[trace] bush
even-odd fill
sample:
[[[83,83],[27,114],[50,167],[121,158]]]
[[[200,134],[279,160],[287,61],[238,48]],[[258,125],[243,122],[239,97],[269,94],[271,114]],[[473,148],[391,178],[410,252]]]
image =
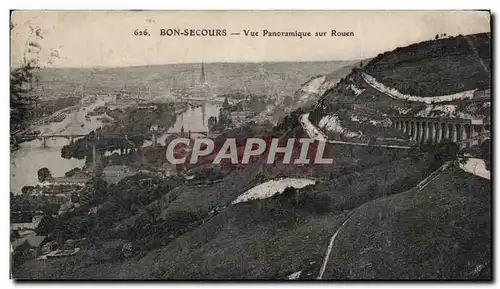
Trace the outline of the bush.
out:
[[[38,170],[38,178],[39,182],[51,181],[52,177],[50,170],[47,168],[45,167]]]
[[[318,192],[320,193],[314,191],[314,186],[309,186],[298,190],[292,187],[286,188],[282,194],[278,197],[279,202],[286,205],[290,205],[298,209],[306,211],[310,213],[321,214],[326,213],[332,211],[332,204],[333,200],[327,193],[323,192]]]
[[[420,150],[426,153],[425,157],[429,157],[431,162],[430,169],[436,169],[440,166],[445,162],[457,159],[459,150],[459,145],[449,140],[445,139],[441,143],[435,144],[429,143],[423,144],[420,148]]]
[[[42,218],[42,219],[35,230],[36,234],[39,235],[48,235],[49,233],[53,232],[56,227],[57,223],[56,219],[49,215]]]

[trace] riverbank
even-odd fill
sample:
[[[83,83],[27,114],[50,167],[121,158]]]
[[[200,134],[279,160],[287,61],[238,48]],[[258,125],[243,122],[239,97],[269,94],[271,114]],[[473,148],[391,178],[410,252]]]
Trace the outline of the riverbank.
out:
[[[206,129],[209,116],[218,115],[218,107],[207,105],[206,114],[202,119],[202,107],[192,108],[185,104],[161,103],[157,105],[159,112],[152,115],[148,109],[143,109],[129,105],[112,110],[107,107],[114,107],[110,102],[111,98],[102,97],[98,98],[88,97],[81,102],[82,106],[78,108],[74,107],[67,107],[48,117],[53,120],[55,115],[65,115],[64,119],[59,122],[41,123],[34,129],[45,135],[52,134],[64,135],[79,134],[89,135],[99,129],[104,134],[116,134],[126,129],[142,132],[147,136],[143,138],[143,147],[148,147],[152,145],[151,138],[148,134],[155,121],[164,122],[163,126],[157,127],[157,142],[164,146],[167,139],[167,131],[184,128],[186,132],[190,129],[195,130],[201,130]],[[62,158],[62,149],[71,145],[70,139],[64,138],[47,138],[44,147],[42,140],[34,138],[15,146],[11,146],[11,168],[10,185],[12,193],[19,194],[24,186],[34,186],[38,185],[37,171],[45,167],[49,169],[54,177],[64,177],[65,173],[75,168],[83,168],[87,162],[85,158],[89,157],[91,162],[91,151],[83,149],[88,153],[75,158],[73,153],[66,158]],[[110,148],[104,155],[110,156],[120,150]],[[103,117],[108,117],[110,121],[103,121]],[[78,138],[74,138],[74,143],[78,142]],[[166,108],[171,105],[172,111]],[[115,126],[112,131],[108,128]]]

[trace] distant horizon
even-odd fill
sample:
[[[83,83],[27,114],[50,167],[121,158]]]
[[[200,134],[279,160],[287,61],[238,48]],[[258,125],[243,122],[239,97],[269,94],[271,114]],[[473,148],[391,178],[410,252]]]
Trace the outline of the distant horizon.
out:
[[[170,63],[148,64],[127,65],[107,66],[86,66],[82,67],[74,66],[60,66],[40,67],[40,69],[101,69],[124,68],[131,68],[150,67],[155,66],[178,65],[201,64],[202,62],[206,64],[227,64],[250,63],[254,64],[265,63],[308,63],[331,62],[354,62],[363,61],[374,58],[379,54],[392,51],[398,48],[402,48],[410,46],[416,44],[428,41],[432,41],[435,39],[431,39],[422,41],[411,43],[407,45],[403,46],[394,47],[393,49],[379,52],[375,55],[368,57],[355,59],[337,60],[280,60],[258,61],[207,61],[201,60],[198,62],[174,62]],[[487,31],[485,32],[481,32],[468,34],[464,34],[464,36],[474,35],[481,34],[491,34],[491,31]],[[461,35],[462,34],[456,35],[447,35],[446,38],[439,38],[444,39]],[[22,66],[15,66],[11,64],[11,69],[18,68]]]
[[[211,61],[189,62],[168,63],[154,64],[139,65],[117,66],[91,66],[93,67],[60,66],[40,67],[40,69],[101,69],[124,68],[131,68],[152,67],[157,66],[180,65],[201,65],[201,63],[208,64],[253,64],[292,63],[315,63],[338,62],[354,62],[363,61],[368,59],[372,59],[374,57],[369,57],[369,58],[349,60],[317,60],[281,61],[229,61],[225,62],[219,61]],[[11,68],[18,68],[22,66],[11,66]]]

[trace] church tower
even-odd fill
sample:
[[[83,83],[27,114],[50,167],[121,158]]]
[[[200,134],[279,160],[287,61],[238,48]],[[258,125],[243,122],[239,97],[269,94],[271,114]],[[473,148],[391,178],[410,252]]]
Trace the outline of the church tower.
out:
[[[202,60],[201,66],[201,70],[200,83],[202,85],[206,83],[205,76],[204,64]]]

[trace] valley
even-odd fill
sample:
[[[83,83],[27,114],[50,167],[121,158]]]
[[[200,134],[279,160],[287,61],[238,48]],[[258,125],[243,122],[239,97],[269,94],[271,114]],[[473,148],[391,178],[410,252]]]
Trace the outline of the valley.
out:
[[[90,91],[99,90],[99,83],[110,84],[112,95],[89,97],[79,108],[65,129],[83,129],[82,135],[55,150],[66,160],[79,160],[79,167],[67,177],[81,176],[82,187],[60,187],[66,204],[59,214],[43,212],[43,218],[33,231],[58,249],[78,242],[78,250],[74,255],[38,260],[21,254],[14,259],[13,276],[17,279],[153,279],[186,280],[194,279],[403,280],[488,280],[492,279],[491,154],[490,35],[485,33],[425,41],[382,53],[372,59],[344,62],[292,64],[288,63],[230,64],[172,65],[174,89],[168,89],[161,84],[165,67],[117,69],[93,76],[102,79],[88,86]],[[332,158],[332,163],[300,163],[266,162],[267,151],[246,163],[212,163],[212,155],[207,155],[198,162],[173,165],[166,160],[167,145],[178,137],[209,138],[217,149],[229,139],[233,139],[241,156],[246,139],[309,139],[316,145],[324,145],[324,158]],[[149,70],[148,78],[160,85],[140,97],[140,75]],[[35,180],[25,192],[44,194],[56,185],[48,178],[46,186]],[[127,74],[127,89],[109,74]],[[265,109],[249,109],[248,99],[265,103]],[[178,151],[178,155],[189,155],[193,147],[189,144]],[[77,80],[58,80],[56,90]],[[48,132],[55,128],[51,124],[37,128]],[[73,69],[64,75],[83,73]]]

